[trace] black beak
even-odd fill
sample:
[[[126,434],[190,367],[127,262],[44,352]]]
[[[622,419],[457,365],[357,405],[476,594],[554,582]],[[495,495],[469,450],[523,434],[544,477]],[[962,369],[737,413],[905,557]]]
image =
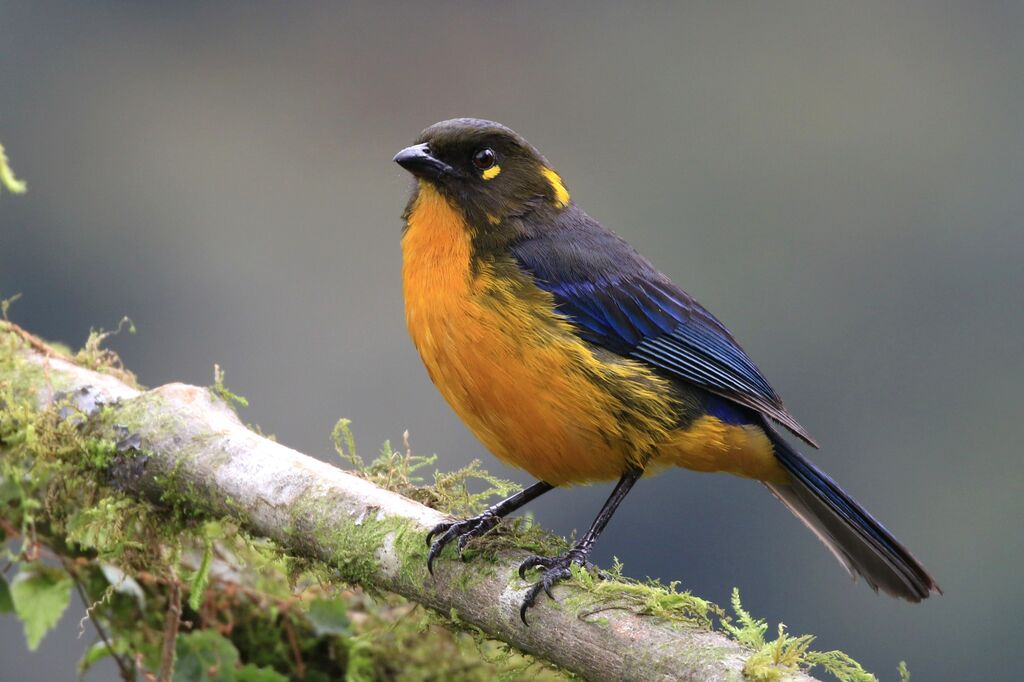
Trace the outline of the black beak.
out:
[[[423,143],[405,148],[396,155],[393,160],[415,176],[432,179],[438,179],[445,175],[455,175],[454,169],[449,165],[432,156],[427,144]]]

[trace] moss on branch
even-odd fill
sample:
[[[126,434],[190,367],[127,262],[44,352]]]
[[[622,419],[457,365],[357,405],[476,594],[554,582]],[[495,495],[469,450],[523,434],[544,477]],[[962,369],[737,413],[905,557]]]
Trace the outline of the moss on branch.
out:
[[[181,591],[182,624],[175,643],[179,672],[196,665],[223,666],[225,679],[482,679],[532,677],[563,679],[574,671],[596,677],[726,679],[740,671],[752,680],[808,679],[802,672],[815,665],[844,681],[875,679],[843,653],[810,651],[811,637],[792,637],[780,628],[776,640],[765,639],[767,625],[744,612],[736,593],[731,613],[672,584],[625,579],[618,563],[601,579],[587,570],[576,569],[556,602],[545,602],[532,628],[523,628],[514,614],[523,588],[513,568],[526,551],[556,553],[567,545],[526,519],[512,520],[471,545],[472,568],[455,561],[441,562],[437,581],[426,575],[423,529],[439,517],[409,499],[446,513],[471,514],[514,487],[484,472],[476,461],[461,471],[423,477],[437,459],[413,453],[407,434],[397,451],[387,443],[369,464],[359,458],[348,422],[341,420],[333,433],[338,453],[365,482],[355,486],[337,470],[294,453],[276,472],[245,468],[251,462],[280,462],[286,450],[241,428],[228,406],[242,401],[225,387],[219,367],[210,391],[178,385],[143,392],[113,353],[103,348],[100,331],[73,357],[6,322],[0,322],[0,514],[7,557],[18,572],[15,584],[51,570],[63,570],[83,597],[99,640],[83,656],[83,666],[113,656],[126,679],[139,672],[158,673],[175,591]],[[569,627],[583,651],[619,646],[624,632],[659,638],[660,646],[631,648],[608,673],[544,643],[544,627]],[[685,652],[661,651],[675,637]],[[80,367],[90,367],[89,388],[83,387]],[[196,426],[196,415],[210,416],[207,426]],[[523,651],[554,658],[555,665]],[[275,447],[273,458],[256,451]],[[338,494],[352,488],[351,499]]]

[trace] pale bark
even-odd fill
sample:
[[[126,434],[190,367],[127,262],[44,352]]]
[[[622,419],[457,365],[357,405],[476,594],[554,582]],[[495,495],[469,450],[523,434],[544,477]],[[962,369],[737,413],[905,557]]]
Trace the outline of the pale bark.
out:
[[[393,592],[474,626],[492,637],[593,680],[741,680],[744,661],[751,653],[722,633],[637,613],[628,603],[602,603],[600,613],[588,616],[542,597],[531,612],[529,628],[520,621],[518,607],[529,584],[519,579],[515,569],[527,553],[510,549],[494,559],[460,562],[447,553],[437,561],[433,578],[426,572],[424,534],[445,515],[259,435],[244,426],[229,407],[204,388],[172,383],[149,391],[139,391],[107,374],[92,371],[45,352],[39,344],[16,352],[26,361],[0,371],[0,381],[30,387],[41,407],[59,391],[68,392],[88,387],[92,398],[115,403],[107,422],[122,424],[139,437],[140,454],[129,458],[115,475],[115,483],[126,492],[193,507],[198,513],[233,516],[251,533],[273,539],[289,552],[318,559],[337,569],[340,580],[361,582],[368,588]],[[559,602],[581,589],[565,585],[554,588]],[[804,674],[789,679],[813,680]]]

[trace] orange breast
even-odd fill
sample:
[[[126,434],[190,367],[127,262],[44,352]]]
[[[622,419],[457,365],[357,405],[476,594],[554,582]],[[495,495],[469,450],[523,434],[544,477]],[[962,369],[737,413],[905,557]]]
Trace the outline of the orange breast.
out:
[[[505,462],[521,468],[540,479],[556,485],[616,479],[631,465],[676,464],[699,470],[736,470],[745,441],[735,427],[714,428],[709,422],[698,420],[679,430],[681,408],[671,384],[640,363],[609,354],[600,357],[574,334],[570,324],[555,312],[552,296],[531,285],[525,293],[521,285],[497,275],[494,261],[473,261],[470,235],[463,218],[430,184],[421,183],[403,239],[403,285],[408,329],[430,376],[451,406],[489,450]]]

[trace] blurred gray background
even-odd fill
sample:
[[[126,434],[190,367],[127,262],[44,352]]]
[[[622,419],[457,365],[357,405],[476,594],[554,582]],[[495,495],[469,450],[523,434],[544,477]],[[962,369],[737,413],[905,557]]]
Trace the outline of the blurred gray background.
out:
[[[30,194],[0,197],[0,298],[22,292],[12,319],[44,337],[79,345],[93,326],[113,327],[127,313],[139,329],[112,342],[143,383],[212,383],[214,362],[226,367],[229,386],[252,400],[243,417],[298,449],[333,460],[328,433],[338,417],[350,417],[365,455],[409,428],[416,450],[439,453],[443,470],[480,457],[491,470],[525,483],[529,478],[492,460],[433,389],[405,332],[400,287],[400,218],[411,180],[390,158],[430,123],[456,115],[498,119],[527,136],[559,170],[577,203],[626,238],[727,323],[824,448],[813,457],[896,533],[935,574],[947,594],[912,607],[852,584],[827,551],[760,487],[748,481],[676,470],[642,483],[602,536],[595,559],[623,558],[628,574],[674,580],[722,604],[736,585],[751,612],[818,637],[818,648],[842,648],[887,680],[905,658],[916,680],[1009,680],[1018,669],[1024,477],[1020,448],[1024,273],[1024,5],[1018,2],[710,3],[622,8],[583,4],[454,4],[3,2],[0,6],[0,137]],[[75,639],[82,608],[74,603],[61,627],[31,656],[13,617],[0,617],[0,657],[3,680],[69,680],[86,641]],[[541,522],[562,532],[586,528],[610,489],[599,486],[552,492],[531,507]],[[86,679],[113,678],[106,667]]]

